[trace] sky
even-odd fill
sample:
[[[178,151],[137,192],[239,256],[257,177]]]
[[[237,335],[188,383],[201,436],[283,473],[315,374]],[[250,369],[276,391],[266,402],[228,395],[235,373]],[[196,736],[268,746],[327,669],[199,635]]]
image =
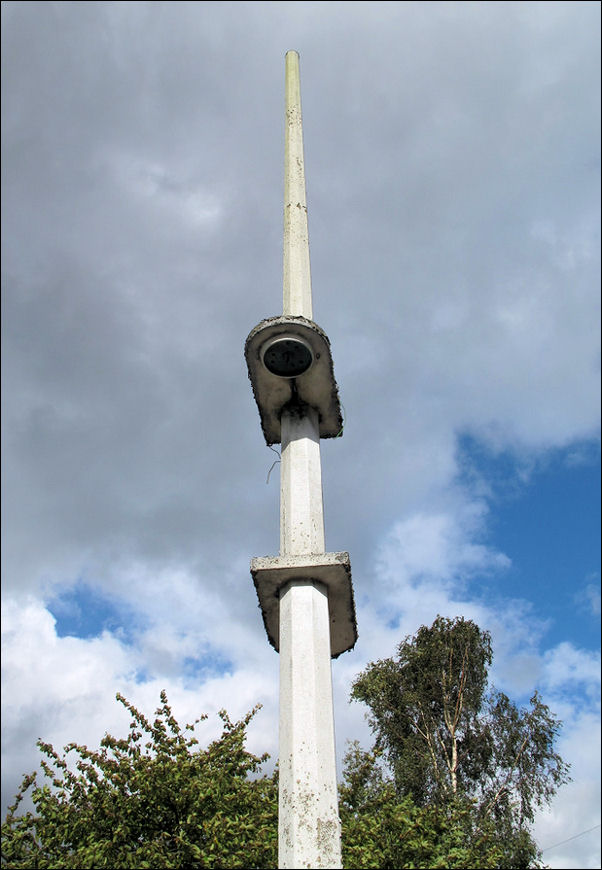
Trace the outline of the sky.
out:
[[[282,311],[282,227],[285,51],[300,52],[314,319],[329,335],[345,420],[344,437],[321,442],[327,550],[350,552],[359,634],[357,645],[332,663],[338,764],[349,740],[372,741],[362,705],[348,702],[351,681],[369,662],[393,655],[398,643],[440,615],[472,619],[493,636],[492,684],[525,706],[535,689],[564,723],[558,747],[574,778],[536,818],[535,835],[550,868],[600,868],[600,134],[600,5],[588,2],[155,2],[2,2],[2,720],[2,801],[6,807],[24,774],[38,767],[37,737],[61,747],[71,740],[95,746],[106,731],[123,735],[129,720],[114,698],[118,691],[150,715],[164,687],[180,722],[210,714],[197,736],[206,742],[220,732],[219,708],[238,718],[262,703],[249,729],[249,749],[277,757],[278,657],[267,641],[249,570],[250,558],[278,553],[279,494],[277,457],[264,443],[243,356],[244,338],[259,321]]]

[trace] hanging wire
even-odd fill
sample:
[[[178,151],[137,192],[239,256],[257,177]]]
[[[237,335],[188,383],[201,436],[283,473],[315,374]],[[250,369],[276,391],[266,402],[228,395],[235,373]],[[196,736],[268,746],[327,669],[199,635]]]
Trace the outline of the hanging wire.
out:
[[[276,453],[279,458],[273,462],[268,472],[266,480],[266,485],[269,483],[270,475],[275,465],[281,461],[281,455],[279,451],[270,445],[268,445],[269,449]]]
[[[272,445],[267,445],[273,452],[277,454],[278,459],[273,462],[267,474],[266,480],[266,484],[270,483],[269,482],[270,476],[273,469],[275,465],[281,462],[281,455],[279,451],[275,449]],[[342,420],[342,425],[339,431],[335,437],[342,437],[343,433],[346,423],[346,413],[344,405],[341,403],[343,422]]]
[[[598,824],[593,827],[560,842],[541,850],[542,853],[556,848],[580,837],[595,830],[602,825]]]

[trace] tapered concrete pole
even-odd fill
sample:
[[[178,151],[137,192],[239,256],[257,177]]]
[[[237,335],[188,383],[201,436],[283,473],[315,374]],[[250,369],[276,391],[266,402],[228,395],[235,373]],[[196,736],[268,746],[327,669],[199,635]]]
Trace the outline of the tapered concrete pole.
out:
[[[300,88],[299,56],[296,51],[288,51],[285,60],[285,155],[284,212],[283,281],[283,314],[300,315],[312,320],[312,300],[304,160]]]
[[[311,580],[292,580],[280,590],[280,726],[279,749],[279,868],[342,868],[337,793],[328,594],[327,586]],[[302,406],[283,410],[281,418],[281,556],[323,554],[325,550],[318,415],[312,408]],[[299,57],[295,51],[286,54],[286,110],[283,313],[312,318],[312,306],[299,76]]]
[[[306,201],[298,53],[286,53],[286,107],[283,296],[283,315],[262,320],[249,334],[245,343],[245,357],[266,443],[281,443],[281,487],[280,554],[251,559],[251,570],[268,639],[280,655],[279,826],[279,868],[342,868],[336,774],[331,659],[352,648],[358,637],[348,552],[325,552],[320,451],[320,437],[338,437],[342,432],[342,417],[328,336],[313,320]]]

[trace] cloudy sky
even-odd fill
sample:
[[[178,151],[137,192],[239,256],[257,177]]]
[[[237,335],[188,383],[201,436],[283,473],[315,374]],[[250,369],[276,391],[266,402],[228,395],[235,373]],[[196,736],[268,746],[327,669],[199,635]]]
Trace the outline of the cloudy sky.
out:
[[[118,690],[151,714],[164,687],[181,721],[210,713],[200,739],[217,734],[219,707],[238,717],[262,702],[250,734],[250,749],[277,754],[278,658],[267,642],[249,571],[249,559],[278,552],[278,466],[265,482],[275,457],[263,440],[243,357],[244,338],[260,319],[281,313],[284,54],[291,47],[300,52],[315,321],[329,334],[346,421],[344,438],[322,442],[327,549],[350,551],[359,627],[357,647],[333,663],[338,755],[349,738],[370,739],[362,707],[348,702],[350,681],[368,662],[394,653],[396,643],[439,615],[471,617],[494,636],[493,682],[523,705],[536,687],[564,723],[559,751],[572,763],[573,781],[538,819],[535,834],[552,868],[600,867],[600,665],[599,16],[599,3],[335,2],[7,3],[2,3],[3,602],[3,803],[37,762],[36,741],[96,743],[107,729],[122,733],[127,720],[113,698]]]

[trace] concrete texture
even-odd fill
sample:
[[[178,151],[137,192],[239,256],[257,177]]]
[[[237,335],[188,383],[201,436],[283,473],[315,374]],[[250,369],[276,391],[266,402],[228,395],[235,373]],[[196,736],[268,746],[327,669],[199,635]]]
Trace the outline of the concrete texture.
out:
[[[279,789],[279,868],[341,867],[340,829],[338,815],[331,673],[331,647],[328,587],[308,578],[292,579],[289,573],[287,581],[280,589],[279,614],[280,682]],[[295,404],[281,412],[281,470],[280,557],[306,560],[314,554],[323,554],[325,549],[318,414],[311,408]]]
[[[338,813],[331,672],[330,665],[327,589],[318,583],[291,581],[281,591],[280,651],[279,828],[279,868],[342,868],[340,845],[340,825]]]
[[[281,477],[280,500],[280,552],[282,556],[325,552],[325,546],[319,428],[317,412],[313,408],[295,404],[283,411],[281,418]]]
[[[299,56],[294,50],[286,53],[285,65],[285,157],[283,275],[283,311],[285,315],[302,316],[312,320],[312,299],[304,158],[300,87]]]

